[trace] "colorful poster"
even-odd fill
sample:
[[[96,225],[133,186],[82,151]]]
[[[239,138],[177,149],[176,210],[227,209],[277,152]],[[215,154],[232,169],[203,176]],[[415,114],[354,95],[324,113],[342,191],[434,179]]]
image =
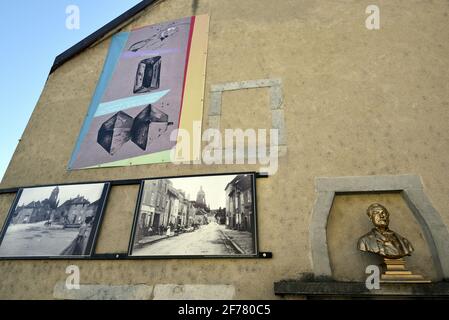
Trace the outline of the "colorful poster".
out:
[[[116,34],[112,40],[106,61],[86,118],[69,164],[70,170],[90,168],[122,166],[166,162],[170,162],[170,150],[176,146],[176,139],[170,140],[171,131],[180,128],[193,132],[193,121],[202,121],[203,99],[207,50],[208,16],[203,15],[144,27],[129,32]]]

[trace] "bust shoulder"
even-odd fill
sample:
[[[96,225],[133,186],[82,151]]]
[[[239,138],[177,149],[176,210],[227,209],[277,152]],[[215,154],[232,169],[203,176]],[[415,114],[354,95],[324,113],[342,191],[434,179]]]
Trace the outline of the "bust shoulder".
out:
[[[375,230],[374,229],[372,230],[361,237],[359,238],[358,243],[358,249],[362,251],[367,251],[376,252],[377,244],[377,238]]]

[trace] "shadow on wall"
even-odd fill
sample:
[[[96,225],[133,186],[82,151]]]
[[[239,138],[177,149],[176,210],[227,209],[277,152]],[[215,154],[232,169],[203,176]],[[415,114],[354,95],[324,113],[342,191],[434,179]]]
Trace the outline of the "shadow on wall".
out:
[[[373,203],[379,203],[385,206],[390,214],[390,229],[411,241],[415,250],[411,256],[405,257],[407,268],[413,272],[432,280],[439,280],[433,264],[430,250],[420,226],[399,192],[385,193],[340,195],[335,197],[329,216],[327,232],[329,253],[333,277],[337,281],[365,281],[366,277],[365,270],[368,265],[382,265],[382,259],[374,254],[359,251],[357,247],[357,240],[371,230],[373,226],[366,213],[368,206]]]
[[[198,7],[199,0],[193,0],[192,3],[192,15],[195,16],[197,11]]]

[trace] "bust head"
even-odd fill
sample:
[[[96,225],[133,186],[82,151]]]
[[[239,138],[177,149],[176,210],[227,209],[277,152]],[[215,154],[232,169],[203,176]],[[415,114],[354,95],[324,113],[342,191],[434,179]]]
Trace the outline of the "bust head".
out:
[[[412,246],[408,240],[388,228],[389,224],[389,212],[382,204],[374,203],[369,206],[366,212],[375,228],[360,238],[358,242],[358,246],[359,250],[375,253],[387,258],[394,259],[400,258],[406,255],[410,255],[413,250]]]
[[[375,203],[369,206],[367,210],[367,214],[375,227],[379,229],[387,229],[389,224],[389,213],[387,209],[383,206],[381,204]]]

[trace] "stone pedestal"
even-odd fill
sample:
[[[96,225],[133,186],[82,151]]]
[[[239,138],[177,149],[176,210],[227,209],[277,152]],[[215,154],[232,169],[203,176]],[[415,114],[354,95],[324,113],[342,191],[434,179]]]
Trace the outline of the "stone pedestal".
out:
[[[383,283],[429,283],[432,281],[424,279],[424,277],[420,275],[414,274],[406,268],[404,259],[390,259],[384,258],[385,272],[381,276],[380,282]]]

